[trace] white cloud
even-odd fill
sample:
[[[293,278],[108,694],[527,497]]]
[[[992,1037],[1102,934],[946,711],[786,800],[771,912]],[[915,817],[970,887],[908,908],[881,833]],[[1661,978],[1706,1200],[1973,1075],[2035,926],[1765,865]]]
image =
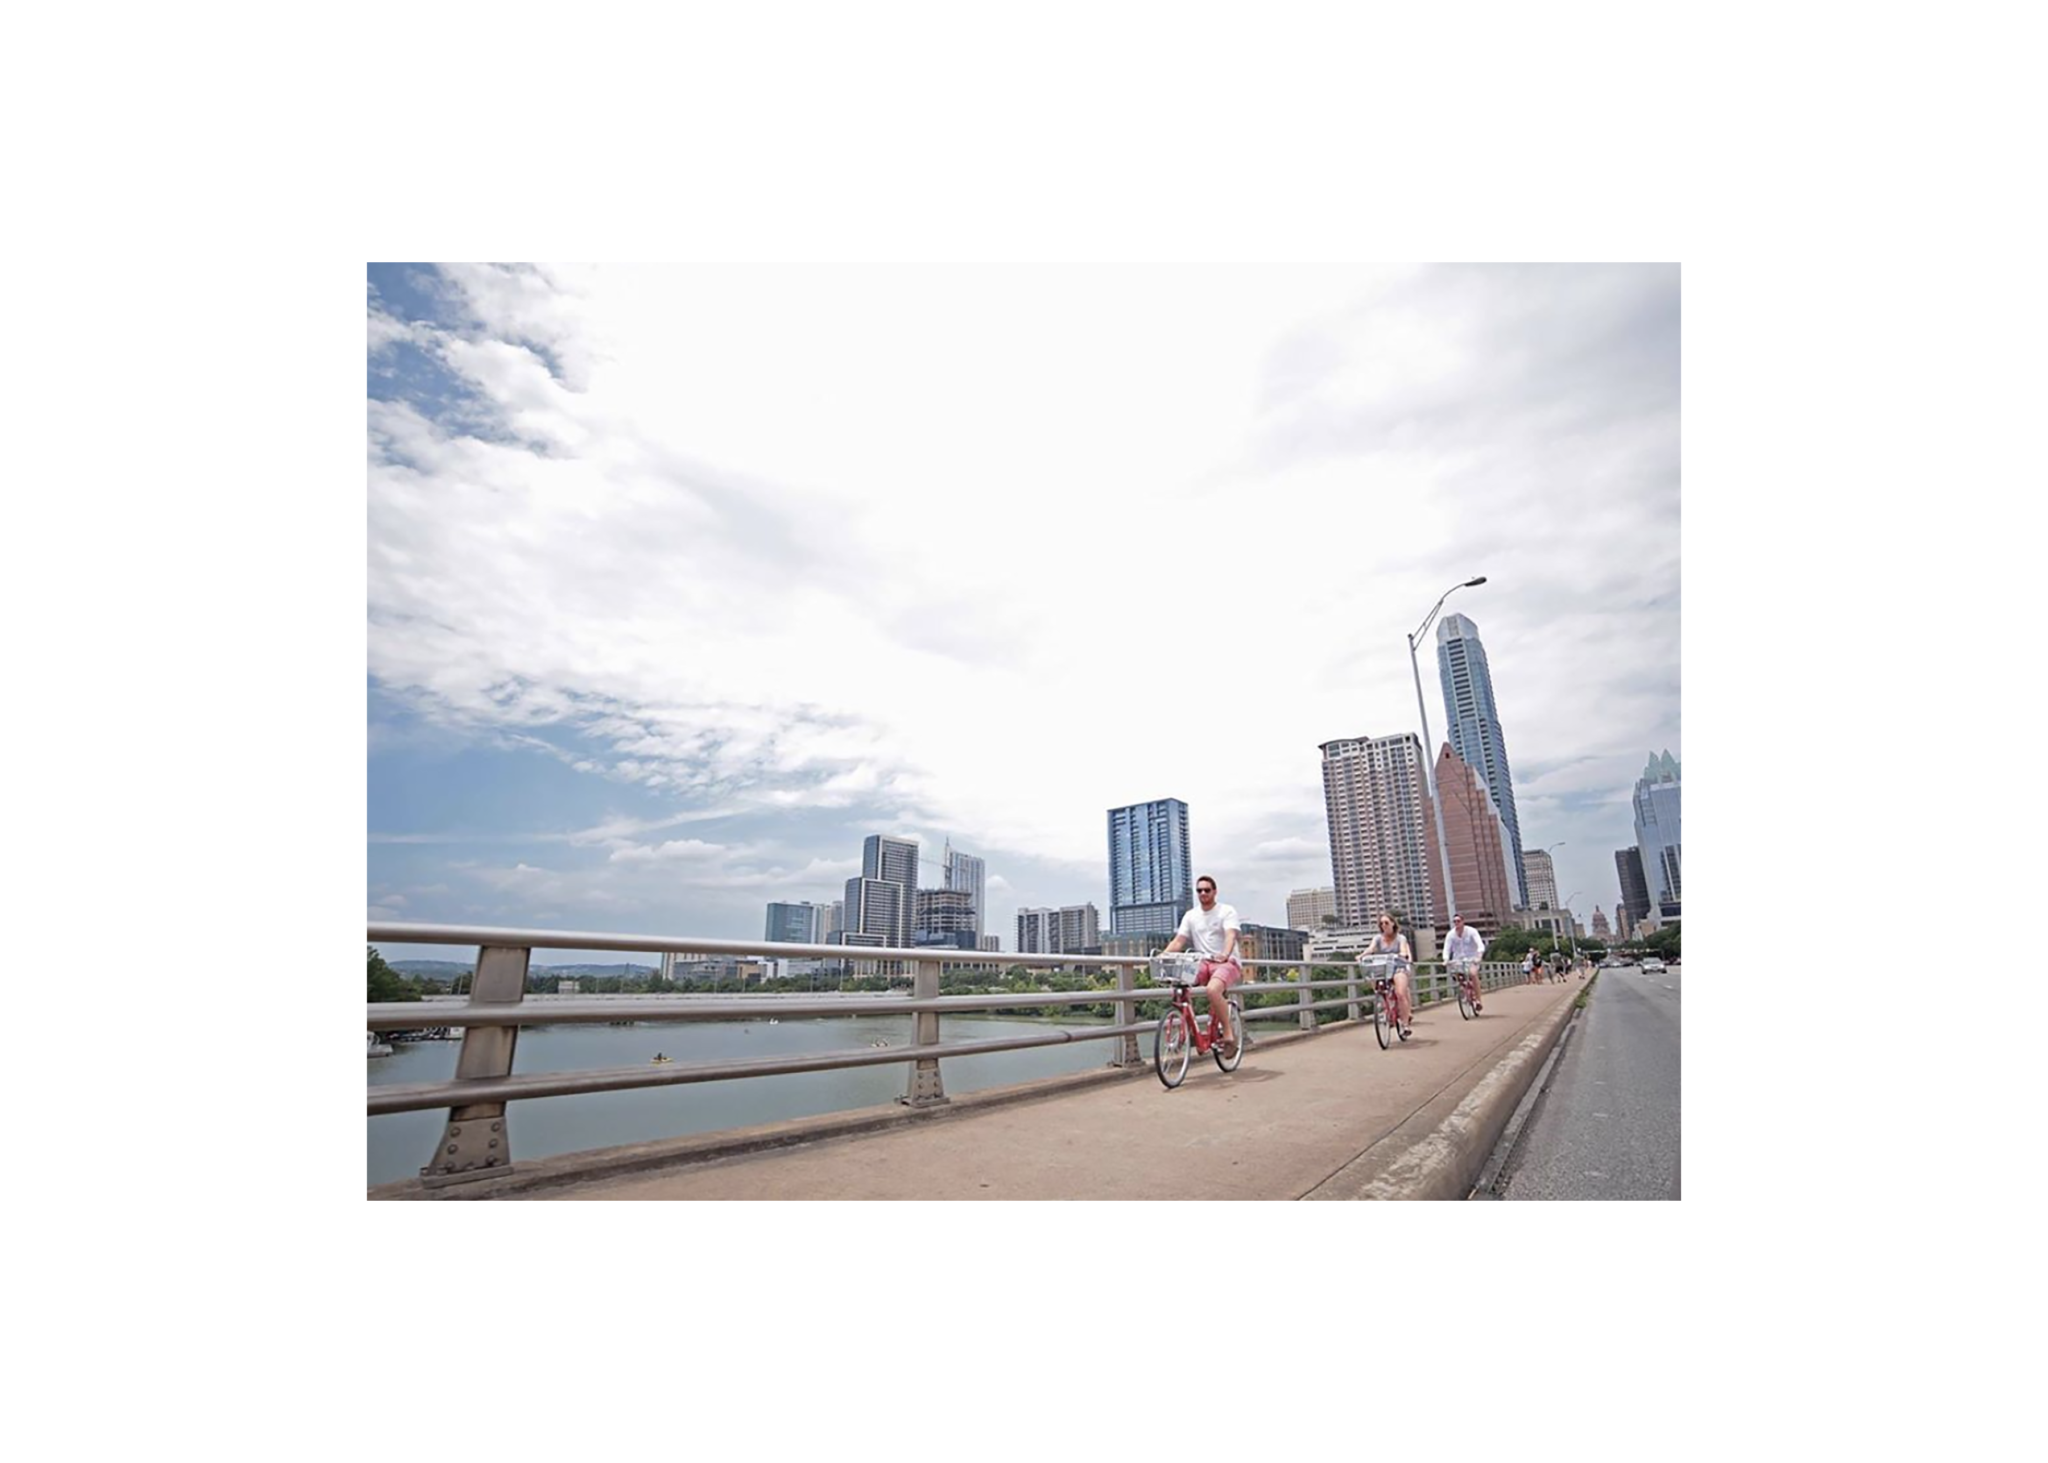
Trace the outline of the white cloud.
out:
[[[475,392],[488,424],[436,424],[405,404],[371,403],[370,670],[382,686],[436,722],[532,740],[571,767],[677,799],[679,815],[857,808],[887,814],[990,857],[1036,861],[1064,885],[1014,891],[1026,903],[1101,902],[1104,809],[1175,795],[1193,807],[1195,857],[1273,919],[1288,888],[1329,882],[1317,742],[1417,729],[1405,635],[1447,585],[1481,572],[1492,582],[1453,598],[1486,639],[1532,843],[1557,836],[1529,815],[1588,819],[1565,834],[1610,861],[1627,820],[1564,809],[1627,788],[1650,746],[1678,748],[1675,274],[1364,271],[542,271],[475,267],[445,272],[462,314],[433,332],[372,314],[372,340],[411,339]],[[640,844],[652,821],[568,840],[612,847],[610,867],[694,865],[696,840]],[[1420,664],[1435,737],[1444,735],[1431,646]],[[566,728],[590,743],[570,751],[537,733]]]

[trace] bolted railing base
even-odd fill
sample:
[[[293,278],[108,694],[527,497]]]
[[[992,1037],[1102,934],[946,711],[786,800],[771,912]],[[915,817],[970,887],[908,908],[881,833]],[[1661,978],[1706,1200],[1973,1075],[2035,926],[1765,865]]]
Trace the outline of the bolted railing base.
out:
[[[430,1163],[419,1171],[422,1184],[433,1187],[497,1176],[512,1168],[504,1102],[474,1104],[451,1108],[442,1138]],[[531,951],[525,948],[486,946],[480,949],[471,988],[472,1004],[521,1004]],[[458,1079],[507,1077],[512,1071],[518,1028],[469,1026],[465,1031],[455,1074]]]
[[[499,1176],[512,1170],[510,1150],[502,1104],[491,1104],[497,1111],[497,1116],[484,1116],[466,1120],[450,1118],[433,1162],[419,1171],[423,1186],[433,1188]]]
[[[937,1058],[919,1058],[912,1067],[906,1093],[897,1101],[912,1108],[925,1108],[947,1104]],[[916,964],[913,986],[914,998],[922,1000],[939,998],[941,964],[935,960],[920,960]],[[937,1045],[939,1037],[939,1016],[937,1012],[919,1012],[913,1016],[914,1039],[918,1045]]]

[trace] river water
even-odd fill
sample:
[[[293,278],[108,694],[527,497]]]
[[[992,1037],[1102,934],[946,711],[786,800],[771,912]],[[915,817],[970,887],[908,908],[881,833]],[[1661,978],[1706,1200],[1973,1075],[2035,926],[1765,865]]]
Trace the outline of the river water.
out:
[[[892,1103],[906,1091],[910,1063],[522,1100],[508,1105],[508,1125],[514,1161],[722,1130]],[[519,1074],[639,1066],[661,1051],[681,1064],[856,1049],[884,1040],[897,1047],[911,1044],[912,1015],[677,1023],[624,1026],[569,1024],[525,1028],[518,1036],[513,1070]],[[1116,1043],[1096,1040],[1038,1048],[942,1058],[940,1074],[949,1095],[1106,1067]],[[441,1137],[446,1109],[368,1117],[368,1184],[416,1177]],[[392,1056],[368,1059],[369,1085],[446,1081],[453,1077],[460,1041],[397,1043]],[[949,1015],[942,1024],[942,1040],[965,1041],[1047,1033],[1056,1028],[1108,1023],[1069,1016],[1059,1021]]]

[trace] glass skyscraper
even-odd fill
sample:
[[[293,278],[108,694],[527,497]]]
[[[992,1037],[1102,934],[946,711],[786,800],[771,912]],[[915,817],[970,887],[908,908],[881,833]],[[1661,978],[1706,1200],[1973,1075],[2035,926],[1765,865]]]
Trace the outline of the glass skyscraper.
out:
[[[1510,768],[1485,651],[1472,620],[1456,613],[1444,615],[1437,628],[1437,654],[1450,742],[1457,755],[1482,777],[1507,830],[1512,855],[1513,891],[1518,907],[1529,908],[1529,890]]]
[[[1164,799],[1108,810],[1108,834],[1112,935],[1159,933],[1171,935],[1194,904],[1187,804],[1177,799]]]
[[[1681,790],[1680,765],[1667,750],[1660,755],[1652,755],[1633,792],[1634,822],[1641,864],[1650,897],[1664,915],[1675,913],[1681,903],[1680,853],[1682,844],[1680,814]]]
[[[982,858],[951,850],[949,840],[943,855],[943,889],[970,893],[973,903],[973,931],[978,938],[986,930],[985,889],[985,863]]]

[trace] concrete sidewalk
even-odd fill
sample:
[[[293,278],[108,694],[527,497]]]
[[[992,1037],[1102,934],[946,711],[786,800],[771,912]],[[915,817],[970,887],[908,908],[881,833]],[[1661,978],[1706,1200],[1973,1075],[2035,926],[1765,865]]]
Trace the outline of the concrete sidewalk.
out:
[[[1413,1039],[1382,1052],[1369,1023],[1303,1034],[1290,1022],[1258,1022],[1240,1070],[1226,1076],[1206,1057],[1197,1057],[1182,1088],[1168,1092],[1147,1067],[958,1098],[945,1107],[916,1113],[901,1107],[525,1164],[505,1179],[426,1192],[394,1184],[370,1191],[373,1198],[778,1199],[1315,1199],[1464,1197],[1588,984],[1575,980],[1562,985],[1514,986],[1487,994],[1480,1018],[1463,1021],[1452,1003],[1418,1009]]]

